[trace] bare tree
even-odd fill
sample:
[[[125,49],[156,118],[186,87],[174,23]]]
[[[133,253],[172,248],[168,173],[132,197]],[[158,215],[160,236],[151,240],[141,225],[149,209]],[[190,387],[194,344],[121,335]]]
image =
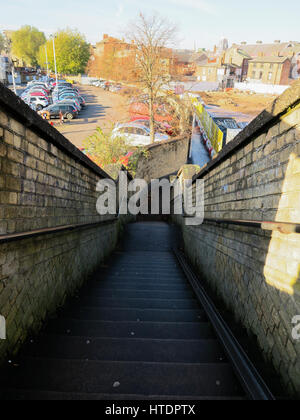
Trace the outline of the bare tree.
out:
[[[140,84],[145,90],[149,97],[150,134],[151,142],[154,143],[155,139],[155,131],[154,104],[162,86],[166,84],[170,79],[170,73],[167,68],[167,64],[172,58],[172,51],[167,49],[176,43],[177,33],[177,27],[165,19],[156,14],[148,17],[140,13],[135,22],[131,23],[130,28],[126,35],[130,42],[134,44],[136,49],[135,70]]]

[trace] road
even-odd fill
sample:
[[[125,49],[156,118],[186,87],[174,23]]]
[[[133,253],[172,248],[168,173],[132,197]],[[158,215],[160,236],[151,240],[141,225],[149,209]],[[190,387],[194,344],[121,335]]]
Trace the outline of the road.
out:
[[[128,105],[128,99],[118,94],[104,91],[103,89],[89,86],[79,86],[79,90],[86,100],[86,107],[81,111],[78,119],[68,122],[61,126],[56,122],[56,128],[69,140],[78,148],[82,148],[83,141],[88,137],[94,133],[97,127],[109,130],[115,122],[125,122],[129,120]]]

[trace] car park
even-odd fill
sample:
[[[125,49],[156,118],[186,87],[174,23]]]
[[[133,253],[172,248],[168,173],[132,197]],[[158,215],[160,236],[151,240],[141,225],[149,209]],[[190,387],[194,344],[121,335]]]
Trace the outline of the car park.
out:
[[[47,113],[49,119],[60,118],[62,112],[65,119],[70,120],[77,118],[82,109],[86,104],[85,99],[82,97],[78,88],[73,86],[71,83],[64,80],[59,80],[56,87],[56,80],[52,78],[45,78],[45,77],[38,80],[34,80],[28,83],[24,91],[20,95],[21,99],[35,111],[42,115],[42,112]]]

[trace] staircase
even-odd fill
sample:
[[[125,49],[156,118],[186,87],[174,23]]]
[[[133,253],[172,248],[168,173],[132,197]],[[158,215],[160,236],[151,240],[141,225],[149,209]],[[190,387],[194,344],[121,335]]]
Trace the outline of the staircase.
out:
[[[18,359],[1,372],[0,383],[3,399],[103,399],[108,400],[143,399],[168,399],[172,400],[203,399],[244,399],[244,394],[230,364],[229,364],[206,316],[177,262],[172,250],[178,240],[176,230],[167,224],[159,222],[129,224],[124,235],[125,239],[120,252],[116,252],[107,267],[100,270],[72,301],[61,311],[57,319],[50,321],[41,334],[24,347]]]

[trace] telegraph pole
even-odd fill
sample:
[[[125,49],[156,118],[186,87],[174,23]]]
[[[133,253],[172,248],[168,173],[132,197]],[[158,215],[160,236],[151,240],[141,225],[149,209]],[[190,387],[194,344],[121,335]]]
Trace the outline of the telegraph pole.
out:
[[[47,71],[47,77],[49,77],[49,67],[48,58],[47,47],[47,43],[45,46],[46,59]]]
[[[12,75],[13,87],[15,95],[17,95],[16,85],[15,78],[14,63],[13,59],[12,62]]]
[[[56,86],[58,89],[58,82],[57,67],[56,58],[55,43],[55,36],[53,36],[53,46],[54,60],[55,68],[56,82]]]

